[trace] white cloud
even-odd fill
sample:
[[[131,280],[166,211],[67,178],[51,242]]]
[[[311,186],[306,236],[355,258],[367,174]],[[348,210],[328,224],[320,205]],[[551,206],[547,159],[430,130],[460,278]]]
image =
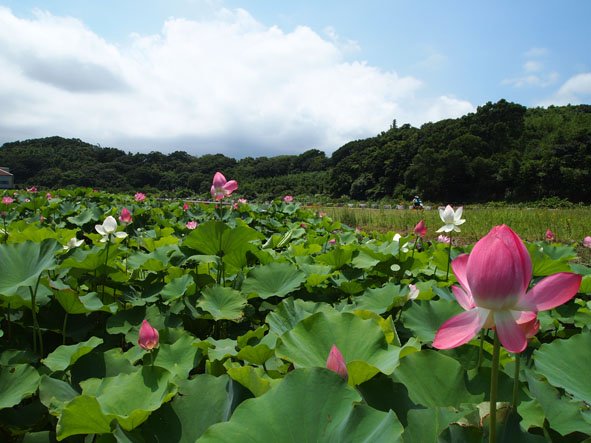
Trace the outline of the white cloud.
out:
[[[573,76],[563,83],[553,96],[538,104],[544,106],[554,105],[581,104],[591,102],[591,72],[581,73]]]
[[[524,54],[526,58],[537,58],[546,56],[549,52],[547,48],[538,47],[535,47],[531,48],[527,51]]]
[[[526,60],[522,66],[522,72],[519,76],[504,79],[501,83],[507,85],[511,85],[517,88],[529,87],[546,88],[554,84],[559,80],[559,72],[547,70],[544,63],[540,59],[545,57],[549,51],[545,48],[537,48],[533,47],[524,53]]]
[[[538,72],[542,70],[543,69],[543,65],[541,62],[533,60],[529,60],[524,63],[523,68],[525,72]]]
[[[308,27],[301,26],[287,32],[275,26],[264,26],[243,9],[220,9],[214,18],[200,21],[169,18],[158,35],[132,34],[132,44],[124,47],[113,45],[94,33],[78,20],[36,11],[33,20],[18,19],[9,9],[0,6],[0,104],[0,131],[5,141],[52,135],[80,138],[92,143],[134,150],[186,150],[193,153],[224,152],[235,157],[296,152],[315,147],[331,151],[350,140],[374,135],[387,128],[393,119],[414,124],[462,115],[475,109],[469,102],[445,96],[431,99],[420,96],[422,83],[419,79],[379,69],[361,61],[349,61],[348,56],[359,47],[355,42],[339,37],[333,29],[327,28],[328,38],[324,38]]]

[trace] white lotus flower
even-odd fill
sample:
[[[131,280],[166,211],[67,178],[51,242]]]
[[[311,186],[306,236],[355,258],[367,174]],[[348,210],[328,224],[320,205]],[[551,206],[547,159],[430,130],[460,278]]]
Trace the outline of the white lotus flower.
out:
[[[410,300],[414,300],[419,296],[420,290],[413,284],[409,284],[409,290],[408,299]]]
[[[63,247],[64,250],[68,250],[81,246],[84,242],[84,240],[79,240],[75,237],[74,237],[70,239]]]
[[[106,242],[110,240],[112,235],[113,236],[120,239],[127,237],[127,233],[123,232],[117,232],[117,223],[116,219],[112,216],[108,216],[104,221],[102,225],[95,225],[95,228],[98,233],[103,236],[100,242]]]
[[[435,232],[461,232],[459,226],[465,222],[465,219],[461,219],[463,207],[459,207],[454,211],[450,205],[447,205],[445,209],[439,208],[439,213],[441,220],[446,224],[439,229]]]

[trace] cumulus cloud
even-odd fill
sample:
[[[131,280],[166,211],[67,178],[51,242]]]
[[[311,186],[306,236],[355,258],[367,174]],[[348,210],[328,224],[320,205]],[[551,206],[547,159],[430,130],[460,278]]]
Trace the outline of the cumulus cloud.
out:
[[[591,72],[576,74],[562,84],[552,97],[539,103],[542,106],[554,105],[581,104],[591,102]]]
[[[386,71],[348,57],[359,49],[356,42],[338,36],[334,29],[326,28],[324,37],[304,25],[287,32],[275,26],[265,26],[243,9],[219,9],[215,17],[200,21],[175,18],[166,19],[160,33],[153,35],[133,34],[129,45],[121,46],[106,41],[75,18],[55,16],[47,12],[36,11],[32,20],[17,18],[9,9],[0,6],[0,107],[0,131],[5,141],[52,135],[60,135],[124,149],[169,151],[180,149],[196,154],[222,152],[235,157],[247,155],[270,155],[319,148],[330,152],[350,140],[374,135],[387,128],[393,119],[414,124],[457,116],[475,110],[469,102],[446,96],[431,98],[421,96],[422,82],[417,78]]]
[[[526,60],[523,64],[520,75],[514,77],[503,79],[502,84],[510,85],[519,88],[527,87],[546,88],[554,84],[559,80],[559,76],[558,72],[547,69],[543,60],[548,54],[547,48],[540,48],[534,47],[524,53]]]

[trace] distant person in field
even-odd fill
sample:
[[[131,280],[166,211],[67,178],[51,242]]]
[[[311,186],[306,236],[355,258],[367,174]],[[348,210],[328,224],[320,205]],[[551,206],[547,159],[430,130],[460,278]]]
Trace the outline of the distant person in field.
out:
[[[424,209],[422,201],[418,195],[415,195],[412,201],[412,208],[415,209],[420,210]]]

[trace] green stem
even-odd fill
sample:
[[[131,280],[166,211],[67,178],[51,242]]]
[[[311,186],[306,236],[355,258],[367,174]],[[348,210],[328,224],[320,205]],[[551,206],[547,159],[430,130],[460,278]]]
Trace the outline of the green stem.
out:
[[[415,241],[413,245],[413,249],[412,251],[411,258],[414,258],[414,253],[415,255],[416,246],[419,238],[418,234],[415,239]]]
[[[40,280],[41,276],[39,276],[34,290],[30,286],[29,289],[31,297],[31,302],[33,325],[34,329],[33,334],[33,344],[34,352],[36,352],[37,346],[37,339],[38,337],[40,353],[43,357],[44,352],[42,335],[39,327],[37,318],[36,309],[36,294]]]
[[[7,323],[7,330],[8,328],[7,334],[7,338],[10,343],[11,337],[11,314],[10,316],[11,311],[10,306],[10,302],[8,302],[7,305],[7,313],[6,317]]]
[[[500,344],[498,334],[494,330],[494,340],[491,373],[490,393],[489,422],[489,443],[496,443],[496,423],[497,401],[498,374],[499,370],[499,364]]]
[[[8,234],[6,224],[6,217],[3,217],[4,231],[4,243],[7,243]]]
[[[486,332],[483,328],[480,333],[479,356],[478,354],[478,358],[477,369],[479,371],[482,364],[483,356],[483,350],[484,340]]]
[[[106,251],[105,268],[107,268],[108,264],[109,251],[110,241],[110,237],[108,237],[106,247]],[[101,301],[104,302],[105,288],[104,280],[103,279],[102,292]],[[106,275],[106,271],[105,269],[105,273]]]
[[[62,344],[65,345],[66,343],[66,330],[68,317],[68,313],[66,311],[64,318],[62,329]]]
[[[449,272],[451,260],[452,239],[452,234],[450,231],[449,239],[448,258],[446,273],[446,278],[445,280],[447,281],[449,276]]]
[[[520,354],[515,354],[515,364],[514,381],[512,401],[512,411],[516,411],[519,398],[519,384],[520,362]]]

